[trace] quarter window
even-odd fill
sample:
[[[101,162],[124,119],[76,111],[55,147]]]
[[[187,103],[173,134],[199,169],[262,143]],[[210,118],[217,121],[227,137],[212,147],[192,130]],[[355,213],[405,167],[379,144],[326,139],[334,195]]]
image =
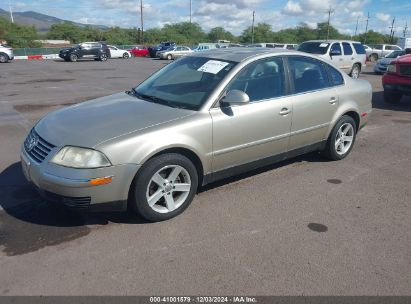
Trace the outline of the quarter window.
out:
[[[251,102],[279,97],[285,95],[285,77],[282,58],[277,57],[275,58],[261,60],[251,63],[242,70],[238,74],[227,87],[227,91],[234,90],[240,90],[248,94]]]
[[[344,80],[343,77],[339,71],[331,66],[327,64],[326,65],[327,69],[330,76],[332,85],[335,86],[343,85],[344,84]]]
[[[290,56],[288,60],[295,93],[299,93],[306,92],[323,89],[329,87],[329,81],[327,73],[324,67],[323,63],[315,59],[306,57],[298,56]]]
[[[342,45],[343,45],[344,55],[352,55],[353,53],[353,51],[349,43],[343,42]]]

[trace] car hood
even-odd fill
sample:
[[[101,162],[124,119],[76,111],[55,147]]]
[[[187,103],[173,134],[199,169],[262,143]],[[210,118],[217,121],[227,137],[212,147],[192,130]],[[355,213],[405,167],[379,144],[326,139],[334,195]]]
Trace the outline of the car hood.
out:
[[[391,62],[395,60],[395,58],[382,58],[377,61],[378,64],[387,65],[391,63]]]
[[[138,99],[125,93],[118,93],[110,96],[103,97],[58,110],[49,114],[39,121],[35,128],[38,134],[47,141],[54,145],[59,146],[70,145],[84,147],[94,147],[100,143],[116,137],[164,123],[175,120],[194,114],[195,112],[190,110],[174,108]]]

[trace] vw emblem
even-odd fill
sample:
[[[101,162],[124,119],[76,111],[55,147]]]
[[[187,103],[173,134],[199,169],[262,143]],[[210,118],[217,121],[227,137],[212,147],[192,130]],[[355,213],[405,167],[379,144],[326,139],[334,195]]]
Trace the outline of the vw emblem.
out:
[[[31,137],[30,137],[27,144],[27,149],[29,153],[37,144],[38,140],[37,136],[33,136]]]

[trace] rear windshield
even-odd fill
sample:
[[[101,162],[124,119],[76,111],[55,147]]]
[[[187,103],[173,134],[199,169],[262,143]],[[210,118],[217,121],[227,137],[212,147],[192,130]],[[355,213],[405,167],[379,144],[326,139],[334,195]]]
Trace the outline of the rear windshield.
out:
[[[353,43],[353,45],[357,54],[366,54],[366,52],[364,46],[360,43]]]
[[[298,51],[300,51],[313,54],[326,54],[328,50],[328,48],[330,44],[327,42],[305,42],[301,44],[300,44],[298,48]]]

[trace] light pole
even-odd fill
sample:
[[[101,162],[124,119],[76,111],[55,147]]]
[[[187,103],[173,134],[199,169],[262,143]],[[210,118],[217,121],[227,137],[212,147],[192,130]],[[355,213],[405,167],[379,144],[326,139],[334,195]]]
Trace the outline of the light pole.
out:
[[[252,20],[252,45],[254,42],[254,29],[255,15],[255,11],[253,11]]]
[[[144,29],[143,12],[143,2],[144,1],[140,0],[140,15],[141,31],[141,44],[144,44]]]

